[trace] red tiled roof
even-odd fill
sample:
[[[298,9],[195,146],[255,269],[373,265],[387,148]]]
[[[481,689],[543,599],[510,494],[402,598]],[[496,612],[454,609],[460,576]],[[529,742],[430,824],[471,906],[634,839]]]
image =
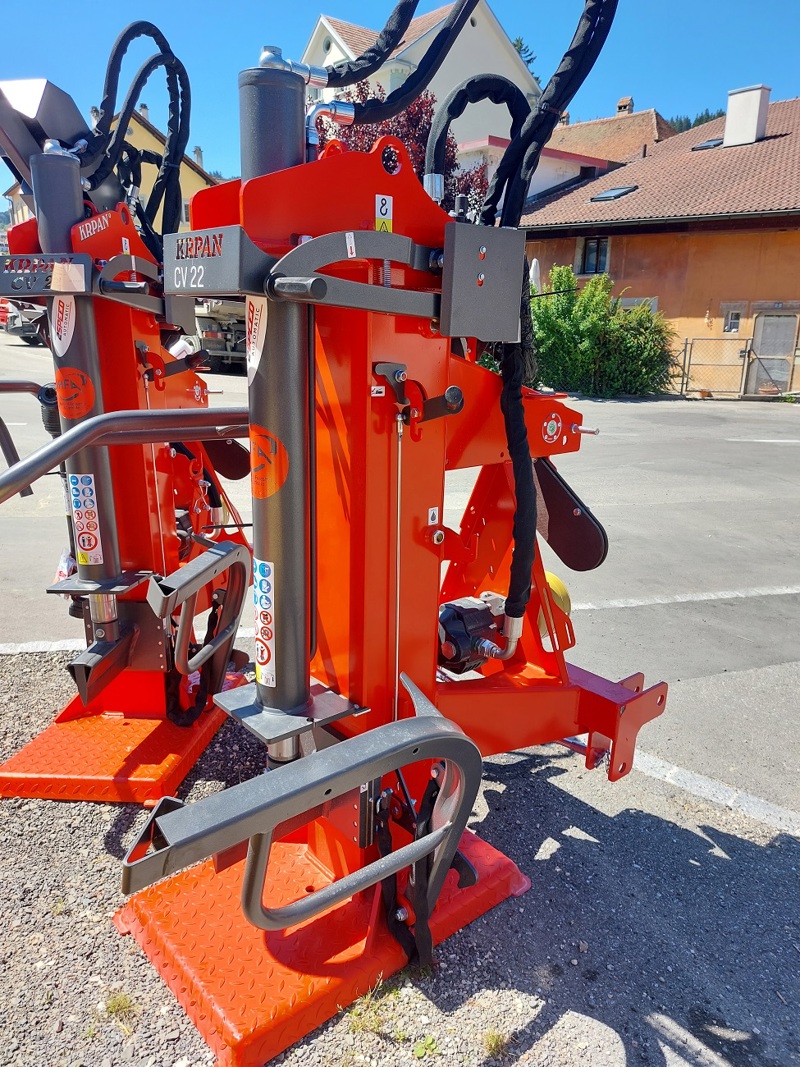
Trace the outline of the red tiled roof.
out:
[[[675,135],[675,131],[655,109],[650,109],[586,122],[557,126],[548,143],[548,147],[574,153],[598,157],[622,163],[641,155],[643,145],[651,146]]]
[[[800,213],[800,98],[770,104],[765,138],[753,144],[693,151],[693,147],[707,140],[724,137],[725,118],[720,118],[672,137],[648,150],[648,155],[567,192],[547,197],[528,207],[520,225],[532,229],[642,222],[671,219],[730,218],[767,213]],[[605,190],[631,185],[639,188],[615,201],[593,202],[590,198]]]
[[[379,36],[379,32],[325,15],[324,17],[355,58],[374,45]],[[404,50],[429,31],[445,20],[454,6],[450,4],[415,18],[411,22],[403,39],[391,55],[396,55]]]

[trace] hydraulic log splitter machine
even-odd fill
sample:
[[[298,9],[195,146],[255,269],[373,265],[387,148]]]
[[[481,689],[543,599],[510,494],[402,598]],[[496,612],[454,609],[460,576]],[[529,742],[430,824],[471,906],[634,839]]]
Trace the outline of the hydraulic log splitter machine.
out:
[[[411,959],[430,963],[433,945],[529,883],[516,866],[465,828],[481,781],[481,757],[558,740],[584,752],[589,767],[607,755],[611,781],[630,772],[638,730],[664,709],[665,684],[645,690],[641,674],[614,684],[565,662],[574,640],[564,588],[543,569],[536,531],[573,571],[599,566],[608,550],[603,528],[557,472],[551,457],[578,450],[585,427],[563,397],[524,387],[532,375],[529,286],[519,214],[541,147],[595,60],[617,4],[588,0],[572,46],[533,113],[517,87],[495,75],[470,79],[444,103],[432,129],[424,189],[401,142],[384,136],[368,154],[345,151],[337,140],[317,154],[314,122],[321,109],[341,122],[377,121],[401,109],[425,88],[476,3],[459,0],[414,76],[386,100],[306,106],[307,85],[347,86],[378,68],[403,36],[417,3],[402,0],[375,46],[355,63],[320,70],[289,62],[273,47],[240,76],[242,178],[196,194],[191,204],[191,232],[177,234],[174,164],[187,142],[185,73],[159,31],[134,23],[115,45],[100,123],[90,134],[66,95],[44,83],[35,108],[14,105],[15,86],[0,94],[0,141],[16,174],[31,185],[35,219],[12,230],[1,290],[39,295],[48,305],[60,419],[54,442],[0,476],[2,499],[62,462],[78,571],[59,586],[85,616],[89,646],[71,666],[80,693],[53,727],[112,721],[110,778],[55,795],[159,800],[125,861],[123,885],[131,897],[116,921],[135,936],[224,1064],[261,1064]],[[136,793],[137,752],[123,743],[121,722],[190,734],[214,718],[213,703],[263,742],[268,772],[191,805],[163,795],[211,735],[196,736],[182,764]],[[449,124],[471,102],[489,98],[511,110],[512,140],[477,221],[441,210],[441,161]],[[249,411],[208,410],[198,359],[180,344],[196,296],[240,298],[246,308]],[[127,118],[147,75],[164,65],[175,107],[159,172],[165,219],[163,238],[136,196],[141,159],[124,141]],[[218,535],[225,496],[218,476],[241,473],[240,447],[225,441],[248,434],[253,541]],[[253,584],[256,681],[223,689],[234,637],[248,580]],[[153,37],[161,50],[139,73],[113,135],[108,128],[122,53],[142,33]],[[443,522],[445,472],[481,468],[458,531]],[[194,647],[193,618],[214,603],[207,641]],[[0,779],[6,792],[30,790],[6,764]],[[487,350],[499,360],[500,375],[477,362]],[[193,695],[185,681],[199,668],[203,684]]]

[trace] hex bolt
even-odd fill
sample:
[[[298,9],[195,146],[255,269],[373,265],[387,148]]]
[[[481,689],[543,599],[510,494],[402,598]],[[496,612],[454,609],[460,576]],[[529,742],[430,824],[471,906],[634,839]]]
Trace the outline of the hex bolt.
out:
[[[434,532],[432,536],[432,540],[435,545],[439,546],[444,543],[445,539],[445,534],[443,530],[438,529]]]
[[[404,370],[396,370],[394,373],[394,379],[399,383],[405,382],[407,379],[407,372]]]
[[[408,910],[404,907],[401,906],[396,909],[395,914],[395,919],[399,922],[405,922],[408,920],[409,916]]]

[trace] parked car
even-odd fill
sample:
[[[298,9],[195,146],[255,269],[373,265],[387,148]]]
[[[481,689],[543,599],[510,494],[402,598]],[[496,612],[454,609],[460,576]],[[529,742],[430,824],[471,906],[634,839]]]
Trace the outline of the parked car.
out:
[[[47,335],[48,327],[46,309],[42,306],[23,301],[16,301],[0,300],[0,326],[11,336],[19,337],[26,343],[32,346],[47,344]]]

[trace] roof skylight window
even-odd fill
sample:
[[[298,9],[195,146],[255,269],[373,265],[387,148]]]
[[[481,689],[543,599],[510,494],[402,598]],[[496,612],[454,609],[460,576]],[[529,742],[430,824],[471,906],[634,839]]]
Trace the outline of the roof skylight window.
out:
[[[638,185],[630,185],[632,186],[615,187],[596,194],[590,198],[591,202],[601,202],[615,200],[619,199],[638,189]]]
[[[710,149],[717,147],[723,144],[723,138],[712,138],[692,147],[691,151],[698,151]]]

